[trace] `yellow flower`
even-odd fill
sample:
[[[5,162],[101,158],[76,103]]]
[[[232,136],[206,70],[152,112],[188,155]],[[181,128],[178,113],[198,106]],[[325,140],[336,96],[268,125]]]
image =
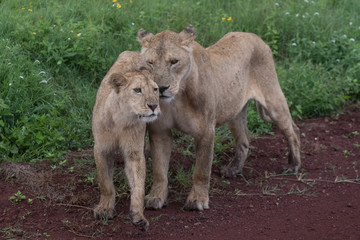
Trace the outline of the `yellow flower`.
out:
[[[69,31],[72,33],[75,31],[71,30]]]
[[[221,18],[223,21],[227,19],[224,17]]]
[[[130,0],[130,3],[134,2],[132,1],[134,0]]]
[[[117,2],[117,0],[112,0],[113,3]]]
[[[34,32],[31,34],[35,35],[38,33]]]
[[[119,4],[116,5],[117,8],[121,8],[122,6]]]
[[[81,35],[81,33],[79,33],[75,36],[80,37]]]
[[[28,9],[29,12],[32,12],[32,9]]]
[[[232,20],[232,17],[228,17],[227,20],[230,21]]]
[[[25,8],[21,8],[21,10],[25,10]]]

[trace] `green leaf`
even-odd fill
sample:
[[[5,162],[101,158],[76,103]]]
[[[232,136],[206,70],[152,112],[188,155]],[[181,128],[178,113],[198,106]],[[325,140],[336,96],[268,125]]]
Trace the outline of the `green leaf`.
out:
[[[76,56],[78,54],[75,52],[70,52],[63,55],[64,58]]]
[[[11,147],[10,152],[13,154],[17,154],[19,151],[18,147],[14,145],[14,146]]]

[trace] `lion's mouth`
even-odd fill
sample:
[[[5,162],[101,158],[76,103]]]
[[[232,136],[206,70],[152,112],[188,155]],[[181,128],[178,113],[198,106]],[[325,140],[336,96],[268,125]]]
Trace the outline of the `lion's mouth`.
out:
[[[174,97],[172,96],[160,95],[160,100],[163,101],[167,102],[171,102]]]
[[[151,122],[157,119],[157,114],[153,113],[149,115],[141,114],[138,115],[138,119],[139,119],[145,122]]]
[[[144,118],[152,117],[156,117],[157,115],[154,113],[153,113],[149,115],[141,114],[138,115],[139,119]]]

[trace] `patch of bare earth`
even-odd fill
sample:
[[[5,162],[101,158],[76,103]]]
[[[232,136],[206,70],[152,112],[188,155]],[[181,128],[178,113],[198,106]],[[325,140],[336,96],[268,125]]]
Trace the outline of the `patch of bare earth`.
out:
[[[166,208],[156,211],[145,210],[145,215],[151,223],[148,232],[140,232],[129,221],[129,197],[122,197],[116,204],[117,215],[113,220],[103,221],[94,219],[92,209],[98,202],[99,192],[94,174],[95,166],[92,162],[84,159],[92,159],[92,149],[69,153],[63,165],[47,162],[28,164],[3,163],[0,167],[0,238],[5,239],[84,239],[92,237],[96,239],[246,239],[360,239],[360,112],[360,108],[356,107],[341,115],[298,122],[301,133],[303,165],[299,175],[284,174],[282,166],[287,162],[287,146],[283,137],[276,129],[274,135],[261,136],[251,141],[252,149],[244,169],[243,175],[230,179],[219,178],[220,164],[214,164],[211,182],[210,209],[202,212],[186,211],[182,208],[187,194],[179,187],[170,188],[169,204]],[[194,160],[175,151],[172,157],[172,169],[182,164],[187,171],[192,165]],[[224,165],[235,154],[230,151],[220,157]],[[117,165],[120,169],[124,165],[119,157]]]

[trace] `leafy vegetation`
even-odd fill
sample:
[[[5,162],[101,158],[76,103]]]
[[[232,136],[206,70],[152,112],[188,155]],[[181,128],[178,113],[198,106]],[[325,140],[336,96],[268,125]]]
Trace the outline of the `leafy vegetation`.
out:
[[[15,203],[19,202],[26,199],[26,196],[22,194],[20,190],[17,190],[19,191],[12,196],[10,196],[9,200]]]
[[[60,156],[68,150],[82,148],[92,144],[91,129],[91,115],[97,89],[101,80],[120,52],[127,50],[139,51],[140,47],[136,39],[138,29],[143,28],[155,33],[167,29],[180,31],[191,23],[197,29],[197,41],[205,46],[213,44],[226,33],[232,31],[244,31],[256,33],[266,41],[273,51],[280,83],[287,99],[294,119],[301,119],[332,114],[348,102],[357,101],[359,97],[360,59],[360,2],[356,0],[335,1],[331,0],[277,1],[250,1],[162,0],[152,1],[126,0],[86,1],[2,0],[0,7],[0,162],[5,159],[13,161],[33,161],[44,159],[61,160]],[[254,132],[271,132],[271,125],[263,123],[258,117],[255,108],[251,106],[248,112],[249,129]],[[230,134],[225,127],[217,131],[215,154],[228,147]]]

